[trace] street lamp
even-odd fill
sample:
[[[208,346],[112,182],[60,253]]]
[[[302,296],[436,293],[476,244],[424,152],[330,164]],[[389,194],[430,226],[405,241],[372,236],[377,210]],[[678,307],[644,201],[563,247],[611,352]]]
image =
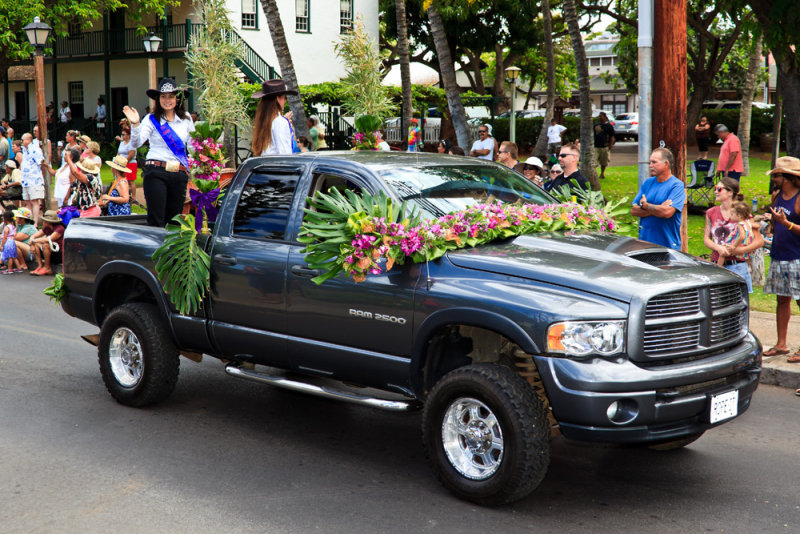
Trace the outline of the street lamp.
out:
[[[515,143],[515,107],[516,85],[516,81],[519,76],[521,69],[514,66],[512,66],[505,69],[507,77],[511,82],[511,101],[510,124],[510,141]]]
[[[45,158],[42,167],[44,176],[48,176],[44,171],[44,165],[49,165],[51,155],[47,147],[47,129],[44,80],[44,48],[47,42],[51,29],[47,24],[41,22],[39,17],[35,17],[33,22],[23,28],[30,43],[34,48],[34,60],[37,118],[40,135],[40,145]],[[49,210],[50,196],[50,179],[44,179],[45,197],[44,208]]]
[[[149,87],[152,88],[156,88],[156,69],[155,56],[162,42],[162,39],[158,37],[152,32],[144,37],[144,47],[148,57]],[[151,98],[150,105],[150,110],[154,109],[155,101]]]

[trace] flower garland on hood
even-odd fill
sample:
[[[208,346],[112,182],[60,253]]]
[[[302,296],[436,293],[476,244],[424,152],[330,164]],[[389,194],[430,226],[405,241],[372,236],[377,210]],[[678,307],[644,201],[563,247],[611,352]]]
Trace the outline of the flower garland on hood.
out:
[[[437,259],[450,250],[476,246],[500,239],[544,231],[581,230],[604,232],[614,232],[619,229],[612,216],[600,209],[571,202],[551,205],[490,203],[477,205],[435,219],[422,221],[417,217],[403,219],[406,213],[405,202],[398,211],[384,194],[359,196],[347,190],[344,195],[337,190],[331,190],[328,194],[320,193],[309,199],[312,209],[307,209],[299,240],[305,244],[306,259],[310,267],[325,271],[313,280],[319,284],[344,271],[356,282],[364,281],[368,274],[378,275],[409,259],[417,264]]]

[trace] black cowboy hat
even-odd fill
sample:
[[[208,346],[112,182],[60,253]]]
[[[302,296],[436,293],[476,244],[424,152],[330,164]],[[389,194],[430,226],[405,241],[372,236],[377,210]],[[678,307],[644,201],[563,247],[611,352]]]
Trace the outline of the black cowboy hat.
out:
[[[284,81],[279,79],[275,79],[271,80],[268,80],[262,83],[261,91],[256,93],[251,96],[252,99],[259,99],[263,97],[278,96],[284,94],[298,95],[298,91],[287,89]]]
[[[182,92],[185,96],[189,89],[177,85],[173,77],[164,77],[159,83],[157,89],[148,89],[146,93],[148,97],[157,100],[162,93],[177,93]]]

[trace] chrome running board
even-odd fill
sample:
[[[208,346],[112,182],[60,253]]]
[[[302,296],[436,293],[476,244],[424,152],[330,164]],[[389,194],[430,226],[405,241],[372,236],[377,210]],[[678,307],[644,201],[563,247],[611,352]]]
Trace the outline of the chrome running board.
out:
[[[264,384],[268,384],[279,387],[325,398],[329,398],[395,412],[411,411],[420,409],[421,403],[413,400],[405,401],[384,399],[366,396],[325,386],[320,386],[287,378],[283,376],[272,375],[240,367],[234,364],[228,364],[224,370],[231,376]]]

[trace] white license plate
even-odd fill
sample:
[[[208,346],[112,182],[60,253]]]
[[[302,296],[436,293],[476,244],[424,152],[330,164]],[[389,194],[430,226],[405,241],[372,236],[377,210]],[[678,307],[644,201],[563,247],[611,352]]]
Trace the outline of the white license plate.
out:
[[[711,396],[710,411],[710,423],[714,423],[737,416],[738,410],[738,390],[728,392]]]

